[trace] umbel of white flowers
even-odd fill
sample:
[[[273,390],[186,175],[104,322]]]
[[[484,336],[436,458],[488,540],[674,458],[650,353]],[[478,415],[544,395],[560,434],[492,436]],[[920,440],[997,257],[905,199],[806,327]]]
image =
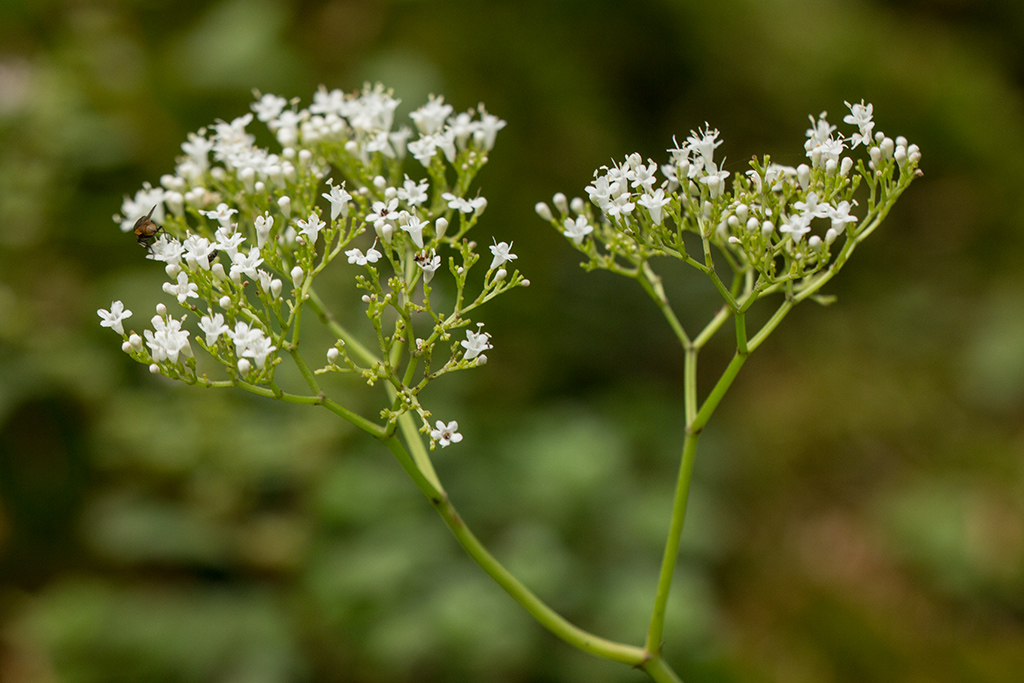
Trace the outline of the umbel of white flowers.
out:
[[[776,164],[767,157],[751,162],[751,169],[729,181],[731,174],[714,153],[722,144],[718,131],[709,127],[691,132],[682,145],[673,140],[669,162],[659,167],[655,161],[631,153],[622,164],[596,169],[593,182],[585,188],[591,203],[559,193],[552,198],[558,217],[544,201],[535,205],[537,214],[561,232],[575,247],[590,258],[590,267],[614,269],[616,263],[635,266],[652,255],[669,255],[687,260],[685,233],[691,233],[722,250],[738,272],[756,272],[764,289],[788,284],[798,295],[803,287],[816,289],[823,282],[809,279],[831,264],[843,237],[847,240],[846,252],[876,228],[895,199],[919,172],[920,149],[900,135],[894,139],[874,129],[873,106],[864,103],[846,104],[851,112],[842,120],[855,128],[849,136],[837,135],[825,112],[811,119],[804,148],[808,162],[795,167]],[[854,194],[862,183],[870,185],[865,212],[858,218]],[[863,146],[868,157],[857,161],[848,154]]]
[[[506,266],[517,258],[510,242],[492,241],[490,267],[472,284],[469,272],[477,261],[476,243],[464,238],[488,205],[484,197],[469,188],[506,123],[481,106],[461,113],[435,95],[410,115],[414,127],[393,125],[398,100],[380,84],[352,94],[320,87],[307,109],[278,95],[258,94],[251,113],[189,134],[173,173],[125,198],[115,221],[125,233],[134,231],[148,258],[163,263],[168,279],[162,289],[197,319],[192,331],[161,304],[144,333],[126,332],[123,323],[131,314],[120,300],[98,311],[102,324],[123,336],[123,350],[156,373],[186,382],[211,386],[265,387],[278,394],[273,371],[286,351],[303,365],[296,351],[300,312],[306,302],[327,320],[312,281],[340,252],[345,255],[380,348],[374,354],[343,334],[327,352],[327,365],[315,371],[359,373],[370,385],[382,379],[399,394],[391,409],[382,413],[389,424],[410,409],[421,415],[422,430],[443,446],[461,441],[455,421],[434,429],[417,397],[426,382],[448,372],[484,365],[491,335],[466,328],[462,343],[450,343],[451,332],[472,325],[469,313],[496,295],[530,282]],[[197,341],[221,367],[219,380],[197,370],[191,344]],[[451,310],[441,311],[429,296],[444,265],[452,278],[443,283]],[[278,143],[275,150],[258,146],[249,128],[255,118],[267,127]]]

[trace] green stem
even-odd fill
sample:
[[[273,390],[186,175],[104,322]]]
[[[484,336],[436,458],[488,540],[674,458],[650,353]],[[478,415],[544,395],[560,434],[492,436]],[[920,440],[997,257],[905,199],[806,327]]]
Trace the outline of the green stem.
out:
[[[464,523],[445,493],[434,486],[421,471],[397,438],[391,437],[384,441],[414,482],[435,508],[459,543],[476,563],[489,575],[539,623],[564,641],[585,652],[607,659],[636,667],[642,667],[650,660],[647,652],[640,648],[604,639],[575,626],[543,602],[492,556]],[[663,676],[662,667],[655,666],[663,682],[672,680]]]
[[[653,654],[660,654],[661,650],[666,608],[678,554],[681,538],[696,451],[696,446],[701,431],[687,428],[674,498],[670,525],[659,576],[655,601],[644,650]]]
[[[683,683],[676,673],[671,669],[660,655],[653,656],[640,667],[657,683]]]
[[[687,427],[691,432],[698,433],[702,430],[722,399],[741,368],[749,356],[749,350],[746,354],[738,350],[701,407],[692,423]]]

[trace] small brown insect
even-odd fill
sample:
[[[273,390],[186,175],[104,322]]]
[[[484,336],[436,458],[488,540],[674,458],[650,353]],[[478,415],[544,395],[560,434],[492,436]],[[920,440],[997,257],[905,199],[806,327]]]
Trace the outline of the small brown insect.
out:
[[[156,238],[157,233],[164,229],[156,224],[150,219],[157,205],[154,205],[146,216],[140,218],[136,221],[133,231],[139,244],[149,249]]]

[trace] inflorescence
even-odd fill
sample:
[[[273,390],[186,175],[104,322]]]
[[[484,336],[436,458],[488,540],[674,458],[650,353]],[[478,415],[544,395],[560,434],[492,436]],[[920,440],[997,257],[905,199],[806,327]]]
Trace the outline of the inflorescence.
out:
[[[809,162],[793,168],[755,157],[746,173],[733,177],[714,153],[722,143],[717,129],[693,130],[682,145],[673,140],[669,163],[660,166],[633,153],[623,163],[600,167],[586,190],[591,203],[559,193],[552,200],[558,216],[542,201],[535,209],[587,257],[584,268],[609,270],[638,278],[649,277],[648,260],[658,255],[682,259],[710,277],[733,312],[739,312],[763,294],[782,292],[793,303],[814,295],[839,270],[854,247],[878,227],[899,195],[919,173],[920,149],[902,137],[891,138],[874,129],[871,104],[846,104],[851,112],[842,119],[856,129],[849,137],[839,136],[824,113],[812,118],[804,148]],[[716,260],[727,263],[734,279],[728,285]],[[855,196],[863,184],[867,189],[863,207]],[[866,159],[849,156],[859,148],[867,149]]]
[[[467,314],[497,295],[530,282],[509,266],[516,257],[510,243],[493,241],[487,272],[470,284],[469,274],[478,259],[476,244],[465,237],[488,205],[485,198],[469,189],[505,123],[482,107],[459,113],[435,95],[410,115],[415,128],[393,126],[399,100],[379,85],[352,94],[320,87],[307,109],[274,94],[258,95],[248,114],[189,135],[174,173],[126,198],[115,221],[128,233],[148,214],[160,230],[144,241],[150,259],[162,262],[169,279],[162,289],[195,317],[195,329],[186,328],[187,314],[175,319],[161,303],[143,334],[123,330],[130,313],[119,300],[99,312],[102,325],[122,335],[124,351],[159,375],[203,386],[236,386],[281,397],[287,394],[275,383],[275,369],[286,352],[293,357],[314,394],[322,396],[314,376],[327,372],[354,372],[371,385],[382,380],[389,388],[390,406],[382,412],[384,434],[391,433],[400,414],[415,410],[433,444],[447,445],[461,441],[456,422],[429,424],[430,414],[417,399],[427,382],[449,372],[482,365],[492,344],[481,323],[454,342],[451,333],[474,323]],[[313,287],[313,280],[341,253],[352,269],[378,349],[370,351],[327,311]],[[326,365],[311,372],[298,352],[303,303],[339,338],[326,352]],[[255,116],[276,137],[277,152],[259,146],[248,129]],[[220,365],[219,377],[198,371],[192,345],[196,343]],[[448,273],[445,311],[430,293],[442,270]]]

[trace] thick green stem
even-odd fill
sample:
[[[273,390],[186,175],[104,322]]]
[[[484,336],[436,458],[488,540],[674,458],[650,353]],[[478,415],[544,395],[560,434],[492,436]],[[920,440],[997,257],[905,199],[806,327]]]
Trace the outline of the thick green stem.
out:
[[[477,564],[489,575],[539,623],[564,641],[583,651],[603,658],[641,668],[649,661],[648,654],[645,650],[599,637],[575,626],[544,603],[491,555],[464,523],[445,493],[437,488],[421,471],[397,438],[391,436],[385,443],[414,482],[435,508],[460,544]],[[668,668],[663,664],[655,667],[661,678],[654,680],[672,681],[664,677],[663,669]]]
[[[655,601],[645,646],[646,651],[660,655],[667,603],[678,554],[685,516],[697,444],[700,432],[687,429],[675,492],[669,530],[659,576]]]

